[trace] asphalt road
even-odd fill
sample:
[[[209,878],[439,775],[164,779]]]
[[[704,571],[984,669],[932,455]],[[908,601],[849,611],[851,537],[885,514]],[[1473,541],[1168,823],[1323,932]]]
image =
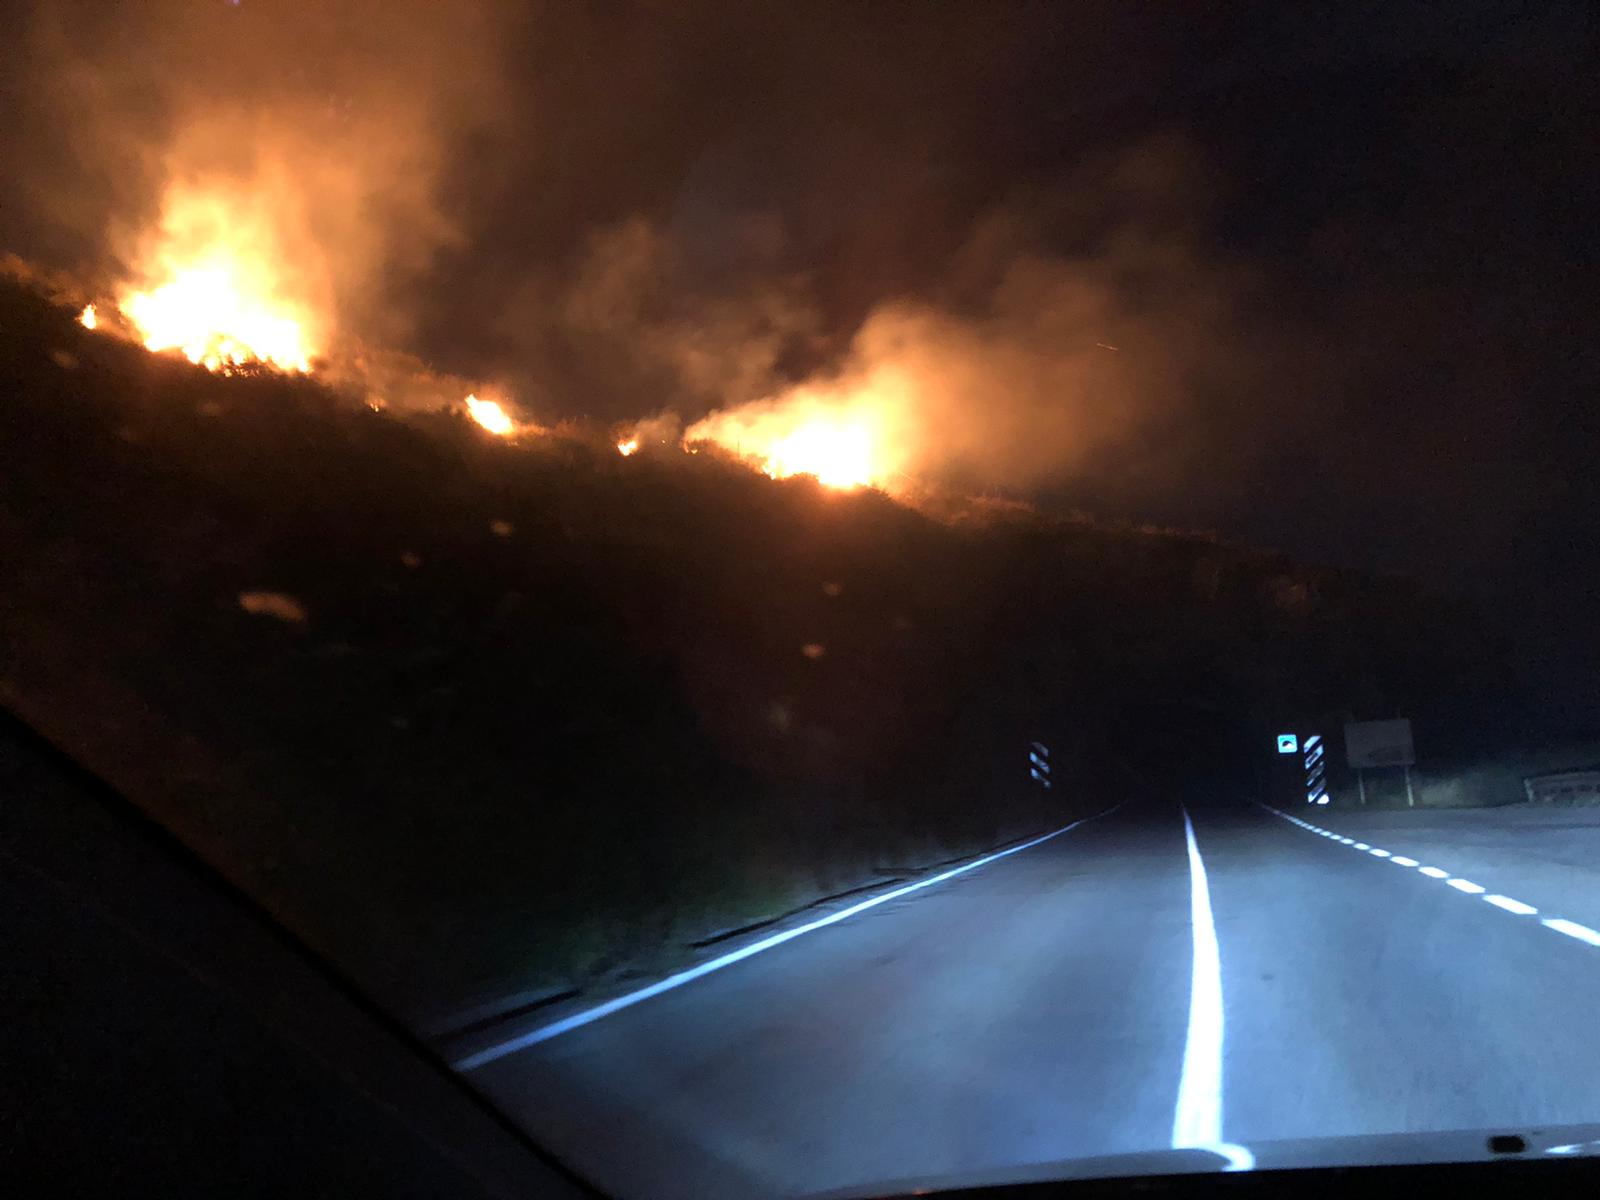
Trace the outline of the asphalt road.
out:
[[[1311,1137],[1579,1123],[1600,1118],[1600,947],[1584,939],[1600,916],[1600,858],[1566,853],[1559,872],[1543,875],[1524,826],[1491,813],[1435,821],[1309,811],[1292,814],[1320,832],[1243,800],[1202,803],[1129,802],[1050,840],[839,921],[529,1046],[528,1029],[499,1031],[468,1069],[473,1082],[584,1175],[621,1194],[663,1196],[793,1194],[1214,1141],[1245,1144]],[[1564,836],[1529,821],[1549,847],[1600,836],[1600,812]],[[1471,875],[1450,859],[1471,844]]]

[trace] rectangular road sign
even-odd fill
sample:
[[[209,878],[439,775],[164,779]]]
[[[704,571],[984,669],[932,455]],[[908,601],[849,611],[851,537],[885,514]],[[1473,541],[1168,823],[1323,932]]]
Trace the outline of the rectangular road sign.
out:
[[[1292,733],[1277,734],[1277,750],[1279,754],[1295,754],[1298,750],[1298,739],[1296,734]]]
[[[1414,765],[1415,759],[1411,726],[1408,718],[1378,721],[1356,722],[1346,724],[1344,729],[1347,761],[1352,769],[1364,769]]]

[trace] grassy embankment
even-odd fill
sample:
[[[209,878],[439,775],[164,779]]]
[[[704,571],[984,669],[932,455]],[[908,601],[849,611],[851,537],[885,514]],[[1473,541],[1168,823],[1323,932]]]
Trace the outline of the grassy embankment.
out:
[[[559,986],[669,964],[687,942],[864,882],[1094,812],[1125,783],[1104,747],[1120,710],[1172,699],[1260,719],[1342,703],[1470,703],[1480,664],[1462,661],[1448,612],[1413,590],[1199,539],[957,506],[936,519],[875,493],[833,494],[804,479],[776,483],[708,453],[617,456],[603,439],[576,435],[500,443],[452,413],[384,414],[302,379],[215,376],[77,327],[70,313],[10,284],[0,288],[0,545],[0,684],[5,702],[113,781],[407,1015],[432,1020],[494,993]],[[1054,747],[1058,787],[1046,796],[1027,782],[1023,748],[1034,738]],[[250,591],[290,596],[304,620],[247,612],[239,600]]]

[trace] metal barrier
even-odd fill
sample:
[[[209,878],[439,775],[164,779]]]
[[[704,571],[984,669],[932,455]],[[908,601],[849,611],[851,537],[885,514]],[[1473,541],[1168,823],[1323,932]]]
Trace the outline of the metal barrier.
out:
[[[1526,777],[1523,782],[1528,802],[1556,805],[1572,805],[1600,801],[1600,768],[1574,771],[1554,772]]]

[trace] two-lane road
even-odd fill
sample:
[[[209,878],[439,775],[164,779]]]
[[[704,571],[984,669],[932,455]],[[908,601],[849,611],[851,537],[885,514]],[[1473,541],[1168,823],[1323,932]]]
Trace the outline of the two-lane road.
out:
[[[1226,1134],[1234,1141],[1576,1123],[1600,1118],[1600,1042],[1588,1035],[1600,997],[1600,949],[1542,926],[1538,914],[1509,910],[1484,902],[1493,896],[1523,905],[1520,872],[1511,867],[1460,877],[1449,855],[1431,854],[1427,837],[1344,842],[1261,812],[1237,809],[1202,823],[1227,987]],[[1338,813],[1313,827],[1332,833]]]
[[[1516,894],[1515,867],[1477,893],[1367,851],[1248,803],[1192,806],[1193,854],[1179,804],[1130,801],[1053,839],[844,919],[535,1044],[519,1029],[471,1057],[470,1078],[554,1151],[607,1188],[626,1195],[790,1194],[1166,1147],[1208,1127],[1230,1144],[1288,1138],[1590,1121],[1600,1118],[1600,1041],[1587,1036],[1600,995],[1600,948],[1483,897]]]

